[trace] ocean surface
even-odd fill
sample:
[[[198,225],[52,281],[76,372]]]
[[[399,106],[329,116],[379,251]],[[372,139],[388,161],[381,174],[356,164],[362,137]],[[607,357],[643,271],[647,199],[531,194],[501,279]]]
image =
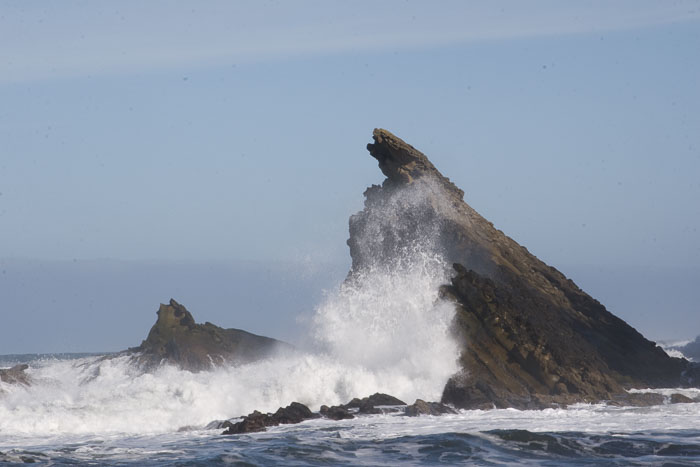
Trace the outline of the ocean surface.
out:
[[[300,355],[232,368],[220,368],[211,372],[193,373],[166,366],[153,373],[144,373],[130,366],[125,357],[103,358],[97,355],[59,354],[55,355],[0,355],[0,367],[8,367],[20,362],[29,362],[32,387],[0,383],[0,464],[32,462],[48,465],[394,465],[472,464],[477,465],[650,465],[687,466],[700,464],[700,403],[672,404],[643,408],[580,404],[564,409],[522,411],[513,409],[462,411],[456,415],[407,417],[399,413],[360,416],[352,420],[336,421],[321,419],[271,428],[267,432],[227,436],[211,422],[244,415],[256,408],[270,411],[297,399],[318,410],[319,400],[328,403],[347,402],[345,392],[362,390],[349,380],[360,374],[349,371],[348,379],[337,373],[332,363],[318,356]],[[662,391],[668,396],[674,392],[700,398],[700,390],[670,389]],[[314,385],[336,383],[331,389]],[[371,388],[379,381],[365,381]]]

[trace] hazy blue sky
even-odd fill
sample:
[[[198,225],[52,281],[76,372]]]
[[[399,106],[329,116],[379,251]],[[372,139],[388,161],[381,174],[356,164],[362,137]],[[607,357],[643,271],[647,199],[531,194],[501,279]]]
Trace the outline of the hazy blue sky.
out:
[[[347,218],[362,207],[362,191],[384,178],[364,149],[374,127],[386,127],[427,154],[438,168],[466,192],[465,200],[507,234],[568,275],[616,313],[654,339],[699,335],[700,233],[700,1],[463,2],[127,2],[0,2],[0,309],[0,353],[73,350],[112,350],[138,344],[153,320],[158,302],[179,297],[199,319],[283,336],[295,320],[282,310],[289,280],[306,281],[298,310],[318,299],[313,286],[341,277],[347,261]],[[272,276],[279,300],[251,318],[250,304],[266,293],[263,278]],[[171,291],[162,276],[150,293],[132,288],[167,269],[181,271]],[[109,339],[87,338],[82,327],[86,317],[113,330]],[[311,275],[289,274],[289,264],[302,264]],[[317,274],[321,264],[330,264],[334,274]],[[132,335],[113,324],[119,320],[128,322]],[[287,272],[269,276],[269,267]],[[237,282],[227,287],[222,276]]]

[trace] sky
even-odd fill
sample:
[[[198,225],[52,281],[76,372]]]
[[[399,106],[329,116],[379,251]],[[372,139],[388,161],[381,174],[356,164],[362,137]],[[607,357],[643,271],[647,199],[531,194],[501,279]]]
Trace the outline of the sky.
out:
[[[346,243],[348,216],[362,208],[362,191],[384,178],[365,148],[375,127],[386,128],[427,154],[438,169],[465,191],[465,200],[500,229],[567,276],[651,339],[688,339],[700,334],[700,312],[696,293],[700,280],[700,11],[699,1],[369,2],[304,1],[164,2],[0,1],[0,317],[0,353],[119,350],[139,343],[153,322],[158,304],[174,297],[190,308],[197,320],[293,340],[322,294],[343,279],[349,260]]]

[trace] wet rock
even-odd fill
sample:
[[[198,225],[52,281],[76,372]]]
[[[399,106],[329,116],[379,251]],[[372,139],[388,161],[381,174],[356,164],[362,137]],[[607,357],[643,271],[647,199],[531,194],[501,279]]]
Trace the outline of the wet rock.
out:
[[[428,402],[418,399],[413,404],[406,407],[404,415],[413,417],[421,415],[433,415],[456,414],[457,412],[447,405],[437,402]]]
[[[222,433],[225,434],[237,434],[255,432],[265,431],[266,427],[278,425],[278,423],[274,423],[272,417],[268,414],[263,414],[257,410],[244,417],[240,422],[234,423],[224,423],[224,427],[227,430]]]
[[[630,393],[616,394],[609,403],[610,405],[623,406],[647,407],[661,405],[664,403],[664,397],[662,394],[649,392],[647,393]]]
[[[194,371],[206,370],[222,364],[242,364],[266,358],[278,351],[290,351],[294,348],[286,343],[237,329],[224,329],[210,323],[197,324],[189,311],[182,305],[172,299],[166,304],[161,304],[157,313],[158,319],[140,346],[129,350],[137,364],[147,369],[166,363],[174,364],[183,369]]]
[[[629,388],[668,387],[699,383],[698,372],[691,372],[688,360],[669,357],[663,350],[613,314],[559,271],[540,260],[481,216],[463,200],[464,193],[438,171],[425,155],[386,130],[375,128],[369,149],[386,178],[381,186],[374,185],[365,190],[365,208],[351,217],[349,244],[352,264],[347,281],[369,269],[395,264],[408,248],[429,238],[435,250],[453,266],[453,279],[440,290],[441,298],[454,302],[456,309],[453,332],[461,347],[459,362],[461,370],[449,380],[442,393],[442,402],[461,408],[510,407],[535,409],[581,402],[605,401]]]
[[[362,414],[378,414],[385,412],[377,406],[391,406],[406,405],[406,403],[393,396],[381,393],[376,393],[363,399],[355,398],[343,406],[346,409],[357,409],[358,412]]]
[[[290,405],[284,408],[279,408],[271,417],[279,424],[296,424],[308,419],[317,418],[317,416],[306,406],[297,402],[292,402]]]
[[[670,397],[670,401],[672,404],[685,403],[691,403],[695,402],[694,400],[682,394],[678,393],[672,393]]]
[[[27,386],[30,385],[31,381],[29,377],[25,372],[29,367],[27,364],[19,364],[7,369],[0,369],[0,381],[11,384],[19,384]]]
[[[354,419],[355,417],[348,409],[342,406],[333,406],[329,407],[323,404],[320,409],[320,414],[324,417],[333,420],[337,420]]]
[[[289,406],[279,409],[273,414],[268,413],[264,414],[256,410],[252,413],[244,417],[241,421],[234,423],[227,421],[223,423],[221,427],[226,429],[222,434],[238,434],[265,431],[267,427],[276,426],[283,424],[296,424],[309,419],[318,418],[307,406],[297,402],[292,402]]]

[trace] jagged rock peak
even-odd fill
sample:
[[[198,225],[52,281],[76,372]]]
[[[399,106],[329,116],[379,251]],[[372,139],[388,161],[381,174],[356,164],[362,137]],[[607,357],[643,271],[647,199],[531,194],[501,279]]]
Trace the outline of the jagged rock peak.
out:
[[[185,327],[191,330],[195,325],[195,320],[187,308],[171,298],[168,305],[161,303],[157,314],[158,318],[155,327],[162,327],[171,328],[174,327]]]
[[[445,188],[454,193],[461,199],[465,193],[441,174],[423,153],[385,129],[378,128],[373,130],[373,143],[368,143],[367,148],[371,155],[378,160],[380,169],[390,182],[396,184],[410,184],[416,179],[425,176],[432,176],[444,184]]]

